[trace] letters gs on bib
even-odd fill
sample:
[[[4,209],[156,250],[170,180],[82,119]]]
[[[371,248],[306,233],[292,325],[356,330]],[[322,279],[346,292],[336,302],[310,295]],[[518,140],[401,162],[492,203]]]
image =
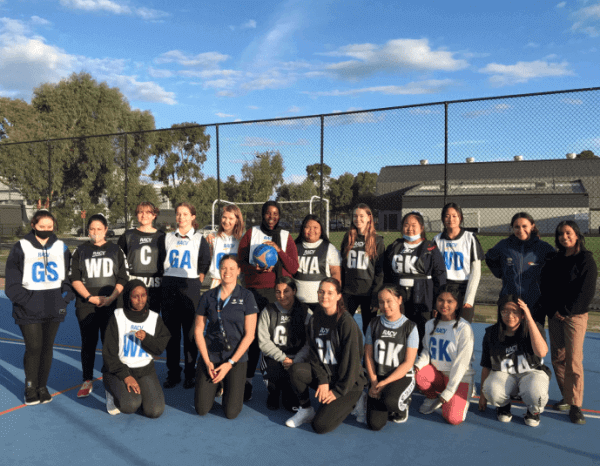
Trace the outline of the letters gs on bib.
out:
[[[32,278],[34,282],[38,283],[47,281],[50,282],[54,282],[59,280],[59,275],[57,270],[58,266],[56,262],[51,261],[46,265],[42,262],[37,262],[33,263],[32,268]]]

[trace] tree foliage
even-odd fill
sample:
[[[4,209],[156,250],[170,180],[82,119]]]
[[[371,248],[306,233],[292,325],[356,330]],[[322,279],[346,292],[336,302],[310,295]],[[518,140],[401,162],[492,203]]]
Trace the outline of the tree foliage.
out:
[[[354,183],[354,176],[348,172],[335,179],[331,180],[329,192],[331,210],[335,212],[343,212],[351,209],[351,207],[353,196],[353,192],[352,188]]]
[[[320,188],[321,164],[317,163],[307,166],[306,169],[307,177],[315,186]],[[323,183],[324,191],[327,192],[330,183],[331,167],[326,164],[323,164]]]
[[[598,158],[598,156],[594,154],[594,152],[590,150],[585,150],[578,154],[577,153],[577,158],[584,159],[589,159]]]

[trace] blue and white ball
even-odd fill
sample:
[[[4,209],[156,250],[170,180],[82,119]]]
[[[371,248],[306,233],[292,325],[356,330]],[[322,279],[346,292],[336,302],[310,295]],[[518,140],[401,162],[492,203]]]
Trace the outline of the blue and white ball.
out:
[[[276,249],[269,245],[265,244],[261,244],[256,247],[253,252],[253,257],[254,263],[258,265],[261,268],[268,268],[272,267],[276,265],[278,259],[278,255]]]

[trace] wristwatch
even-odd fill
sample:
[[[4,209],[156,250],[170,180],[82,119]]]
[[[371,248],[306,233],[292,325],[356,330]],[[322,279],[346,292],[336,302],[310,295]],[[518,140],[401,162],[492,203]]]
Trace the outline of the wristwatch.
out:
[[[229,357],[228,362],[233,366],[231,367],[235,367],[236,363],[235,361],[234,361],[230,358]]]
[[[84,302],[88,303],[86,302],[90,302],[89,301],[92,296],[91,294],[85,298],[84,301]]]

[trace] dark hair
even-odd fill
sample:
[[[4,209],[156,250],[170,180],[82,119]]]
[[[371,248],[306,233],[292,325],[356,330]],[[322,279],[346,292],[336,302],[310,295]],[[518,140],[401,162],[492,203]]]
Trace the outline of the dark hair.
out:
[[[460,218],[460,224],[462,224],[464,219],[463,213],[461,207],[457,204],[453,202],[451,202],[446,204],[443,208],[441,213],[441,217],[442,223],[444,222],[444,218],[446,215],[449,209],[453,209],[456,211]]]
[[[148,201],[144,201],[139,203],[136,207],[135,214],[137,215],[141,209],[146,207],[150,209],[151,213],[156,216],[157,216],[161,210],[152,203]]]
[[[307,223],[312,220],[318,223],[321,229],[321,234],[320,238],[325,242],[330,242],[325,229],[319,217],[313,214],[308,214],[303,220],[300,229],[299,234],[295,241],[296,244],[300,244],[304,239],[304,229]]]
[[[138,279],[133,279],[126,283],[123,290],[123,306],[127,311],[132,309],[130,296],[133,290],[139,286],[143,287],[148,295],[148,289],[143,281]],[[150,299],[148,297],[145,305],[141,312],[147,312],[149,309],[149,305]]]
[[[336,279],[332,277],[328,277],[324,279],[319,283],[319,290],[324,283],[329,283],[334,285],[337,294],[342,295],[342,290],[340,282]],[[342,298],[337,301],[336,320],[340,318],[346,310],[344,303],[343,298]]]
[[[382,288],[378,291],[378,297],[381,292],[386,291],[390,292],[393,296],[397,298],[401,298],[402,300],[400,307],[401,313],[404,314],[405,306],[404,304],[407,298],[405,290],[399,286],[395,284],[384,284]]]
[[[297,292],[297,286],[295,281],[293,278],[286,276],[282,276],[278,278],[277,278],[275,282],[275,286],[279,284],[284,284],[290,287],[293,291]]]
[[[31,220],[30,225],[31,223],[32,228],[39,223],[39,221],[43,218],[48,218],[52,219],[53,223],[53,231],[57,229],[57,222],[55,218],[50,211],[49,211],[45,209],[41,209],[37,211],[36,211],[32,217]]]
[[[530,237],[536,236],[539,237],[539,231],[532,216],[529,213],[525,212],[517,212],[512,218],[510,224],[511,228],[513,228],[515,221],[522,218],[528,220],[533,226]],[[513,234],[512,232],[511,235]]]
[[[401,221],[402,228],[407,218],[411,216],[415,217],[415,218],[421,226],[422,228],[421,238],[424,240],[428,240],[427,239],[425,231],[425,224],[424,219],[421,213],[414,211],[412,211],[404,215]]]
[[[238,206],[234,204],[227,204],[222,209],[222,217],[225,212],[233,213],[236,218],[236,223],[233,229],[233,236],[238,240],[240,240],[244,233],[244,222],[242,213]],[[219,226],[217,232],[217,236],[221,235],[225,231],[220,222],[219,221]]]
[[[377,235],[374,223],[374,218],[371,210],[368,205],[359,202],[353,209],[353,215],[358,208],[366,212],[370,219],[365,235],[365,254],[370,260],[374,260],[377,256],[377,252],[376,239]],[[343,246],[343,257],[346,258],[354,246],[358,233],[357,227],[354,225],[354,221],[352,220],[348,231],[346,235],[347,240]]]
[[[239,264],[237,255],[235,254],[226,254],[222,256],[219,262],[219,270],[220,270],[225,260],[233,260],[239,268]]]
[[[281,214],[281,210],[279,204],[275,201],[270,200],[264,203],[261,210],[261,218],[263,218],[269,207],[273,206],[277,208],[277,209],[280,215]]]
[[[179,207],[186,207],[190,212],[191,216],[196,216],[196,208],[191,204],[187,202],[179,202],[175,207],[175,213]],[[195,230],[199,228],[199,226],[195,219],[192,222],[192,226]]]
[[[96,214],[92,215],[91,215],[87,223],[87,229],[89,230],[90,226],[93,221],[98,221],[102,223],[105,228],[108,228],[108,222],[106,218],[103,214],[99,213]]]
[[[576,222],[572,220],[564,220],[559,223],[556,228],[555,233],[555,245],[559,252],[563,253],[567,250],[559,243],[559,237],[561,233],[560,229],[567,225],[572,228],[577,237],[576,248],[578,252],[585,244],[585,238]]]
[[[457,328],[462,312],[462,306],[460,302],[461,294],[456,286],[448,285],[444,285],[441,289],[436,298],[436,305],[437,303],[437,299],[444,293],[448,293],[454,298],[457,303],[457,306],[455,312],[455,323],[452,328]],[[433,335],[437,326],[441,319],[441,314],[436,308],[437,314],[434,321],[432,332],[429,334]]]
[[[498,333],[498,338],[500,342],[504,342],[505,338],[506,326],[502,318],[501,312],[504,306],[509,303],[514,303],[520,311],[520,308],[517,301],[521,298],[517,295],[512,294],[508,294],[500,297],[498,301],[497,313]],[[522,333],[522,335],[527,336],[528,334],[527,320],[523,319],[517,331]]]

